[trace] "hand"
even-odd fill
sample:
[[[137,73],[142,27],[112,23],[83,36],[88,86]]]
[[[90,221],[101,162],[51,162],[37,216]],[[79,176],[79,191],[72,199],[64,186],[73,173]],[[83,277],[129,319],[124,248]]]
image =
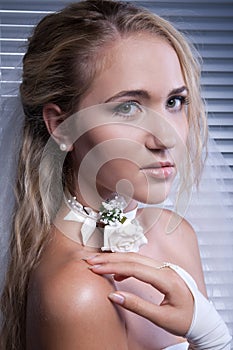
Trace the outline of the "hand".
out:
[[[133,312],[146,318],[158,326],[176,335],[184,336],[189,329],[192,321],[193,313],[193,297],[185,282],[175,271],[168,267],[162,267],[164,263],[159,262],[147,257],[134,253],[112,253],[108,254],[104,253],[85,259],[91,265],[89,268],[94,272],[98,274],[113,274],[116,281],[121,281],[129,277],[133,277],[151,285],[163,294],[164,298],[161,304],[157,305],[144,300],[136,295],[122,291],[116,291],[108,296],[111,301]]]

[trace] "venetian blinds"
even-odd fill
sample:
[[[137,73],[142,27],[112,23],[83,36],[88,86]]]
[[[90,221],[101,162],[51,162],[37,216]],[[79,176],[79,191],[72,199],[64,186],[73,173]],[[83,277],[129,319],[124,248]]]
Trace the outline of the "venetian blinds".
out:
[[[202,92],[207,104],[209,129],[211,137],[215,139],[218,149],[224,157],[219,157],[216,169],[216,174],[224,179],[224,187],[220,181],[217,190],[215,181],[212,181],[211,176],[207,171],[204,175],[204,195],[195,208],[195,201],[189,212],[189,219],[194,226],[198,236],[199,243],[208,295],[215,305],[233,333],[233,205],[233,180],[232,171],[225,171],[223,165],[228,164],[233,171],[233,1],[204,1],[200,0],[190,1],[151,1],[139,2],[153,11],[173,22],[177,28],[184,32],[199,51],[203,59],[202,76]],[[225,210],[218,203],[224,200]]]
[[[207,100],[209,126],[211,134],[215,138],[218,148],[223,153],[223,158],[219,158],[219,166],[226,162],[233,171],[233,0],[225,0],[221,1],[213,0],[198,0],[192,1],[182,0],[138,1],[134,2],[149,9],[173,22],[175,26],[186,34],[196,46],[203,59],[203,71],[202,75],[203,97]],[[20,69],[19,63],[25,50],[26,38],[30,33],[34,24],[47,13],[59,9],[70,1],[64,0],[32,0],[1,0],[1,8],[0,12],[1,18],[0,26],[1,36],[1,51],[0,55],[1,75],[1,93],[4,97],[10,86],[14,86],[19,82],[10,80],[12,68]],[[216,212],[216,217],[209,218],[203,214],[203,221],[212,219],[212,224],[199,235],[202,258],[209,295],[233,332],[233,237],[233,232],[230,237],[224,227],[220,227],[215,221],[222,222]],[[232,172],[224,172],[226,186],[223,190],[229,192],[229,207],[233,199],[233,187]],[[213,233],[213,240],[204,239]]]

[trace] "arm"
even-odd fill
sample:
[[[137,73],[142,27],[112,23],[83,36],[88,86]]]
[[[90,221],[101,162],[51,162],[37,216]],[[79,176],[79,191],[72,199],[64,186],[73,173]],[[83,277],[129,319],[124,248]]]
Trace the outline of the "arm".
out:
[[[198,289],[194,279],[184,270],[176,265],[172,264],[162,265],[152,259],[136,254],[111,254],[107,256],[100,255],[88,260],[91,265],[91,270],[98,274],[107,273],[114,273],[117,280],[122,280],[130,276],[150,284],[159,290],[164,296],[163,302],[159,305],[152,304],[130,293],[120,291],[109,295],[110,299],[114,302],[148,319],[152,322],[172,333],[186,337],[191,345],[190,349],[200,350],[209,349],[217,350],[224,349],[230,349],[230,345],[231,337],[225,324],[212,305],[202,294]]]
[[[39,339],[38,349],[49,350],[87,350],[94,350],[105,349],[118,350],[118,349],[127,350],[127,344],[124,324],[121,319],[116,307],[108,300],[107,295],[114,291],[112,284],[105,278],[95,275],[87,268],[87,264],[83,261],[73,263],[61,271],[44,286],[40,298],[40,315],[37,327],[37,340]],[[35,349],[35,338],[31,345],[27,349]]]

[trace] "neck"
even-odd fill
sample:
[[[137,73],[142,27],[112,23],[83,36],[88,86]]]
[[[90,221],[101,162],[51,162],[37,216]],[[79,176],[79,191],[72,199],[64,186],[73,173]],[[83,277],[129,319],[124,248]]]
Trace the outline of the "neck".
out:
[[[104,244],[104,226],[101,222],[98,212],[89,207],[85,206],[77,201],[76,197],[69,196],[68,198],[65,198],[64,202],[58,213],[58,214],[53,224],[59,229],[59,231],[63,234],[70,239],[79,244],[83,246],[100,249]],[[137,201],[131,200],[126,206],[124,210],[124,216],[131,220],[135,218],[137,209]]]
[[[83,207],[87,207],[92,209],[94,211],[98,212],[101,206],[102,202],[113,198],[114,197],[114,193],[112,193],[106,192],[102,199],[101,197],[95,198],[90,194],[88,197],[88,201],[83,198],[81,194],[77,191],[73,192],[73,190],[71,193],[72,197],[77,199],[77,200]],[[127,204],[126,205],[124,209],[124,213],[126,213],[133,210],[138,207],[138,202],[132,198],[128,199],[127,197],[123,196]],[[68,192],[66,194],[68,198],[70,196]]]
[[[126,213],[133,210],[138,207],[138,202],[136,200],[132,199],[127,205],[125,209],[124,208],[124,213]]]

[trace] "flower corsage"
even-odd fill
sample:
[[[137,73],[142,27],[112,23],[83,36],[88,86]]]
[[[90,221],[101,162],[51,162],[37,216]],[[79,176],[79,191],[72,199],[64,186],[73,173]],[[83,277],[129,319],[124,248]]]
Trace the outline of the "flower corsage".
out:
[[[77,200],[75,196],[65,201],[71,210],[64,218],[64,220],[82,222],[81,232],[83,245],[87,245],[88,241],[93,234],[96,228],[101,229],[103,228],[103,246],[101,247],[101,251],[121,252],[138,252],[140,247],[148,242],[143,232],[143,228],[135,218],[137,209],[123,214],[123,210],[126,206],[126,203],[123,197],[116,195],[113,199],[102,202],[102,204],[99,212],[94,211],[88,207],[83,207]]]
[[[102,202],[102,206],[99,213],[100,217],[99,221],[104,224],[104,245],[101,249],[102,251],[123,252],[138,252],[139,248],[143,245],[147,243],[147,239],[143,232],[143,228],[135,218],[136,214],[136,209],[135,211],[134,218],[132,219],[127,218],[127,213],[124,215],[123,210],[126,204],[123,198],[117,195],[115,198],[109,201]]]

